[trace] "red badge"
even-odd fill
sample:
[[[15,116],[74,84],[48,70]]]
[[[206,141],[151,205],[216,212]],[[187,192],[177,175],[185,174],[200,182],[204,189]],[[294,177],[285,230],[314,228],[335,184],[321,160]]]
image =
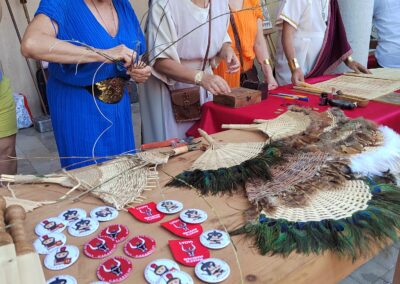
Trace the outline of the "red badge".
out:
[[[107,236],[113,239],[117,244],[122,242],[128,237],[129,233],[129,231],[127,227],[123,225],[119,224],[115,224],[111,225],[102,230],[99,236]]]
[[[129,208],[128,211],[137,219],[142,222],[148,223],[152,223],[157,222],[161,220],[165,217],[165,214],[160,212],[156,209],[156,203],[152,202],[150,202],[150,203],[132,208]]]
[[[115,251],[116,247],[117,246],[115,241],[111,238],[106,236],[101,236],[93,239],[84,245],[84,250],[83,250],[85,255],[91,258],[98,259],[104,258],[110,255]]]
[[[118,256],[114,257],[108,259],[99,266],[97,270],[97,276],[99,280],[104,281],[110,283],[117,283],[127,279],[132,269],[132,264],[127,258]]]
[[[183,221],[179,218],[177,218],[161,224],[162,226],[171,232],[180,237],[191,239],[200,236],[203,231],[202,225],[198,224],[190,224]]]
[[[210,254],[208,249],[202,245],[198,239],[193,239],[189,240],[169,240],[169,245],[175,260],[184,265],[193,267],[199,262],[210,257]]]
[[[155,240],[147,236],[139,235],[141,236],[136,236],[134,237],[125,244],[124,249],[125,253],[129,256],[135,258],[143,258],[152,254],[155,250],[156,245]]]

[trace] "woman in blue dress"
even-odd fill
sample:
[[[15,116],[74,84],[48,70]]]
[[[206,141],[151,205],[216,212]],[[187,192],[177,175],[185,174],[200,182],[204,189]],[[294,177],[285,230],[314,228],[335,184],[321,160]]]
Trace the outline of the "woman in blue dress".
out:
[[[71,169],[94,163],[90,158],[94,157],[96,162],[103,161],[103,158],[135,150],[130,101],[125,86],[129,78],[141,84],[150,76],[150,67],[137,66],[137,57],[145,52],[145,40],[136,16],[128,0],[42,0],[32,22],[28,27],[22,43],[22,54],[27,57],[50,62],[47,89],[48,100],[54,132],[62,167]],[[96,48],[90,50],[77,42]]]

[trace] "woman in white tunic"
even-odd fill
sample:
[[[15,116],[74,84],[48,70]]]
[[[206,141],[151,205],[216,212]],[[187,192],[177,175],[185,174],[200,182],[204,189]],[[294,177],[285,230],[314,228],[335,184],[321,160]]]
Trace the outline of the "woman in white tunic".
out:
[[[200,86],[201,104],[211,100],[216,95],[230,92],[229,86],[221,77],[213,75],[210,62],[217,57],[226,60],[229,67],[229,72],[238,72],[240,64],[232,49],[227,31],[229,20],[229,9],[227,0],[213,0],[211,4],[206,0],[153,0],[149,12],[149,18],[147,30],[149,58],[153,67],[153,75],[142,87],[139,94],[142,122],[142,128],[143,142],[161,141],[172,138],[185,138],[185,133],[194,123],[188,122],[177,123],[173,114],[169,89],[179,89],[191,87],[195,84]],[[201,72],[208,44],[209,29],[208,20],[210,4],[212,21],[211,34],[211,39],[205,73]],[[171,46],[173,42],[177,43]]]

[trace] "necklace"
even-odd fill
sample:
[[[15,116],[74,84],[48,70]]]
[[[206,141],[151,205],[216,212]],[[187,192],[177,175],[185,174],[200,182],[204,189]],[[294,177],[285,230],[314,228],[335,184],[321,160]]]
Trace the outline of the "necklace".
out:
[[[92,3],[96,11],[105,27],[105,28],[107,31],[111,36],[115,33],[114,37],[115,36],[117,32],[116,22],[115,20],[113,8],[112,1],[110,1],[110,9],[112,16],[114,32],[113,34],[111,30],[110,30],[102,16],[96,5],[94,0],[91,0]]]
[[[319,0],[321,1],[322,13],[323,20],[325,21],[327,20],[326,15],[326,11],[327,5],[329,1],[330,0]]]

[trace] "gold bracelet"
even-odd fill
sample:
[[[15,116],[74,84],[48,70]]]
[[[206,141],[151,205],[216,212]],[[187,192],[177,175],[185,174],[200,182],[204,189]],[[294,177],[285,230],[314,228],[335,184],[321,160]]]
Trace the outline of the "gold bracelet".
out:
[[[262,63],[266,65],[270,65],[271,67],[271,62],[269,58],[266,58]]]
[[[195,76],[194,79],[196,85],[200,85],[202,81],[204,74],[204,72],[202,71],[198,71]]]
[[[288,64],[291,71],[293,73],[295,70],[300,68],[300,66],[298,62],[297,58],[293,58],[292,60],[288,61]]]
[[[351,57],[353,56],[350,56],[346,59],[347,63],[350,63],[354,61],[355,60]]]

